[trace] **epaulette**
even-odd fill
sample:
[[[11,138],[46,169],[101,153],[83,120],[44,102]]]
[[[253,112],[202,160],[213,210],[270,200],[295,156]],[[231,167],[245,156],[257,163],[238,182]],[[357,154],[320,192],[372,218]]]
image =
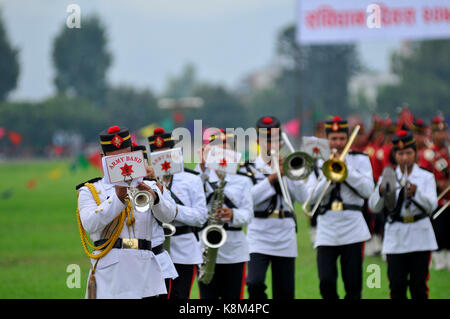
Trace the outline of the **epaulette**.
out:
[[[252,163],[248,161],[244,162],[246,163],[241,163],[240,167],[238,171],[237,174],[244,176],[245,176],[251,179],[254,186],[257,182],[257,181],[254,175],[256,174],[248,167],[250,166],[254,167],[254,163]],[[240,169],[243,168],[247,171],[243,172]]]
[[[185,167],[184,170],[185,172],[197,175],[201,174],[200,173],[196,171]]]
[[[98,177],[91,179],[85,182],[81,183],[76,186],[76,190],[78,190],[82,187],[87,183],[91,183],[91,184],[96,182],[102,179],[102,177]]]
[[[369,156],[367,153],[355,150],[350,151],[348,154],[355,155],[362,155]]]
[[[433,171],[425,167],[419,165],[420,168],[433,174],[434,174]]]

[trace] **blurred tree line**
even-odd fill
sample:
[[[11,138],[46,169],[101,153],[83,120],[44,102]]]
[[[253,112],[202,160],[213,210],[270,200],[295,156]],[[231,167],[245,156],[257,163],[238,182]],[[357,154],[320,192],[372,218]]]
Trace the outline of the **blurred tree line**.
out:
[[[53,43],[52,59],[55,70],[54,84],[56,91],[54,96],[38,102],[7,102],[7,95],[16,87],[19,74],[18,50],[11,45],[0,17],[0,128],[13,129],[24,137],[21,146],[32,148],[35,154],[43,154],[46,146],[51,143],[54,132],[58,130],[81,134],[85,142],[97,142],[98,132],[111,124],[129,127],[132,132],[149,124],[162,121],[173,116],[173,110],[158,109],[158,99],[164,97],[179,98],[189,96],[202,97],[205,105],[199,109],[182,110],[183,122],[178,124],[186,126],[195,119],[202,119],[204,126],[225,127],[252,127],[260,116],[271,114],[277,116],[283,122],[300,117],[303,121],[303,134],[311,134],[315,120],[326,120],[329,115],[347,115],[360,105],[351,105],[347,88],[350,78],[362,69],[354,44],[299,46],[295,40],[295,26],[288,26],[282,29],[275,40],[275,51],[278,71],[269,85],[262,88],[231,89],[219,84],[201,82],[197,77],[195,66],[189,63],[175,76],[169,78],[164,92],[159,97],[149,89],[140,90],[127,86],[114,86],[107,82],[107,73],[113,62],[113,56],[108,50],[108,40],[104,25],[97,16],[85,17],[82,29],[69,29],[63,24]],[[379,111],[393,113],[396,106],[406,101],[410,103],[413,112],[425,117],[435,110],[446,106],[449,99],[450,62],[448,58],[450,51],[450,41],[428,41],[412,43],[408,53],[395,53],[392,59],[393,72],[402,79],[398,85],[381,87],[377,102]],[[4,138],[0,143],[7,143]]]

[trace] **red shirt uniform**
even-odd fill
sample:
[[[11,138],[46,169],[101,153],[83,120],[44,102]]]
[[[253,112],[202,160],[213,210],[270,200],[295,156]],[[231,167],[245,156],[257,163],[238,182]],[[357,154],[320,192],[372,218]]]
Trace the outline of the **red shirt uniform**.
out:
[[[377,156],[378,152],[381,148],[381,143],[373,141],[366,145],[366,146],[362,151],[368,155],[371,162],[372,167],[373,171],[373,177],[375,181],[376,182],[377,182],[382,173],[384,168],[382,159],[381,159]]]
[[[449,153],[446,147],[439,148],[434,144],[429,148],[425,149],[419,156],[419,165],[426,169],[430,170],[434,174],[437,185],[441,181],[447,181],[446,185],[449,185],[449,174],[450,158]],[[447,192],[447,195],[442,198],[437,205],[441,206],[447,202],[446,201],[450,200],[450,192]],[[444,190],[438,187],[438,194]]]

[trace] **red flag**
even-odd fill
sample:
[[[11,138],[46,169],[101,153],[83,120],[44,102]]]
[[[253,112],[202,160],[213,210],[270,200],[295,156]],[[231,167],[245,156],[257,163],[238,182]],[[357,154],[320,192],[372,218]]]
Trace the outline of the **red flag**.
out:
[[[26,187],[31,190],[32,189],[34,189],[38,181],[35,177],[34,179],[29,180],[26,184]]]
[[[174,122],[179,124],[180,123],[184,121],[184,117],[182,113],[180,112],[175,112],[173,115],[173,120]]]
[[[102,164],[101,157],[100,153],[96,153],[98,152],[94,153],[93,153],[88,156],[88,161],[95,167],[101,170],[103,170]]]
[[[17,146],[21,143],[22,139],[22,138],[21,134],[15,132],[9,131],[8,134],[8,136],[11,142],[16,146]]]
[[[290,135],[294,137],[297,137],[299,134],[300,124],[300,120],[298,119],[294,119],[284,124],[284,130]]]

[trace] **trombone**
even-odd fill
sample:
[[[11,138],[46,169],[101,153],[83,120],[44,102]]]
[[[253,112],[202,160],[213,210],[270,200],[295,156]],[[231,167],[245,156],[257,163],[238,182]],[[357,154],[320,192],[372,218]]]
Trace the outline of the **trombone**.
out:
[[[450,201],[449,201],[439,209],[433,216],[433,220],[437,218],[441,213],[445,211],[448,206],[450,205]],[[437,198],[438,203],[446,194],[447,194],[450,189],[450,186],[449,186],[442,192],[441,193]]]
[[[323,163],[322,168],[323,175],[318,178],[312,190],[308,196],[307,200],[302,205],[303,210],[308,216],[312,217],[315,213],[328,190],[332,182],[338,183],[343,182],[346,178],[348,174],[348,170],[344,160],[360,129],[360,125],[356,125],[351,134],[348,141],[339,157],[335,158],[333,154],[331,156],[328,160]],[[324,189],[316,202],[314,207],[312,211],[308,211],[307,207],[312,198],[312,196],[316,189],[319,183],[322,179],[324,176],[328,181]]]
[[[297,180],[306,179],[312,171],[314,166],[314,159],[308,154],[304,152],[296,152],[293,147],[288,138],[285,132],[281,132],[282,141],[286,145],[290,152],[290,153],[283,162],[283,171],[285,176],[293,180]],[[276,171],[282,195],[284,200],[288,206],[288,207],[294,213],[294,208],[293,204],[287,185],[285,181],[281,175],[279,164],[277,151],[271,148],[271,160],[274,166],[274,170]]]

